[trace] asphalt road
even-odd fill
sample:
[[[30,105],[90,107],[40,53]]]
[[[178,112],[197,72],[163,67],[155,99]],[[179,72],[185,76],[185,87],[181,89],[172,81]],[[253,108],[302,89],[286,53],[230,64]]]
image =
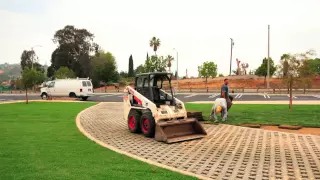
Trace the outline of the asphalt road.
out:
[[[281,95],[276,95],[268,94],[270,95],[256,94],[246,94],[241,93],[237,94],[230,94],[234,97],[234,101],[284,101],[289,100],[289,96],[285,94]],[[216,93],[208,94],[191,94],[185,93],[183,94],[177,94],[176,97],[184,102],[205,101],[213,101],[220,96]],[[88,98],[88,101],[103,102],[122,102],[123,100],[123,94],[121,93],[103,93],[105,94],[100,93],[102,94],[95,94],[95,95]],[[25,99],[25,95],[23,94],[0,94],[0,102],[9,101],[23,100]],[[294,95],[293,98],[296,101],[311,101],[320,100],[320,95]],[[29,96],[30,101],[31,100],[37,100],[41,99],[39,95],[31,94]]]

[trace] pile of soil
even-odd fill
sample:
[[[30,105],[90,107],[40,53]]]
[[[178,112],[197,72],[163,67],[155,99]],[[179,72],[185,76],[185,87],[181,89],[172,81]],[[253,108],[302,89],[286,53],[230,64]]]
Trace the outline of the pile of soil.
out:
[[[297,130],[285,129],[279,128],[279,126],[261,126],[262,129],[267,130],[277,131],[284,132],[294,133],[301,134],[307,134],[320,136],[320,128],[310,128],[302,127],[302,128]]]

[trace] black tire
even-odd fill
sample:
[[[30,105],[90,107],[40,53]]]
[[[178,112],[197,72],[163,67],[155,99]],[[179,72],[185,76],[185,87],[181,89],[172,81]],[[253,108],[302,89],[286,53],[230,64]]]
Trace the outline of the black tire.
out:
[[[44,99],[48,99],[48,97],[47,92],[46,94],[45,92],[41,94],[41,98]]]
[[[69,92],[69,97],[72,98],[76,98],[76,94],[72,92],[70,94]]]
[[[128,119],[127,122],[129,131],[133,133],[139,133],[141,132],[140,125],[140,119],[141,115],[135,110],[131,110],[128,115]]]
[[[88,98],[88,96],[84,97],[81,97],[83,101],[86,101]]]
[[[144,136],[149,137],[154,137],[155,133],[155,121],[153,117],[151,112],[149,111],[145,111],[147,112],[143,112],[141,117],[140,120],[140,124],[141,130],[144,135]]]

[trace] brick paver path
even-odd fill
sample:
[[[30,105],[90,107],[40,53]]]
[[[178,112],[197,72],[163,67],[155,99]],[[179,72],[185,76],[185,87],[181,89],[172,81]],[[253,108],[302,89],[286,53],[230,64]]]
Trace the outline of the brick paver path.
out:
[[[155,141],[154,139],[144,137],[140,134],[133,134],[128,131],[127,125],[123,118],[122,107],[122,103],[102,103],[92,108],[88,109],[79,119],[84,130],[95,138],[103,142],[116,148],[141,157],[150,160],[182,170],[191,172],[203,176],[214,179],[320,179],[320,138],[316,136],[287,133],[248,128],[229,125],[203,125],[208,133],[207,137],[200,140],[194,140],[180,143],[170,144]]]

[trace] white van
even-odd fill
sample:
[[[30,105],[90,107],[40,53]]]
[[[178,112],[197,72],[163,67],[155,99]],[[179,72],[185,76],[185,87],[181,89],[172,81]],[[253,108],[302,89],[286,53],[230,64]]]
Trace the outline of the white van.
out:
[[[77,98],[82,98],[82,100],[87,100],[89,96],[93,93],[93,88],[91,80],[88,79],[90,78],[77,78],[75,79],[57,79],[50,82],[47,87],[41,88],[41,95],[42,99],[47,99],[48,96],[59,97],[57,96],[63,97],[67,97],[65,96]]]

